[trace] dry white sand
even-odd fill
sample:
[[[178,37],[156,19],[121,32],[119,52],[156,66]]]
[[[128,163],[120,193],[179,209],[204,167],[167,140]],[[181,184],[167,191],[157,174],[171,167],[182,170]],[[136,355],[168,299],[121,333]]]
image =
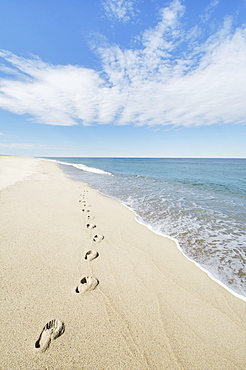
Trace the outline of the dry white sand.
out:
[[[99,369],[246,369],[246,303],[231,294],[212,280],[196,266],[184,257],[171,240],[157,235],[135,221],[134,214],[116,201],[106,198],[87,186],[68,179],[54,163],[30,158],[0,157],[1,246],[2,288],[1,321],[1,369]],[[89,249],[97,252],[92,260],[83,258]],[[86,227],[92,224],[97,227]]]

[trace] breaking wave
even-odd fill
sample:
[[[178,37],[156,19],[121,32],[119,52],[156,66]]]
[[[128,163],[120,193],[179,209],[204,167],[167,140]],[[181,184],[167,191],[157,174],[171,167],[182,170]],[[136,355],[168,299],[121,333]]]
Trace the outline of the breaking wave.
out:
[[[47,160],[54,162],[64,165],[66,165],[71,166],[83,171],[90,172],[103,175],[108,175],[113,176],[113,174],[109,172],[105,171],[104,170],[92,167],[82,164],[78,164],[65,162],[57,160],[49,159]]]

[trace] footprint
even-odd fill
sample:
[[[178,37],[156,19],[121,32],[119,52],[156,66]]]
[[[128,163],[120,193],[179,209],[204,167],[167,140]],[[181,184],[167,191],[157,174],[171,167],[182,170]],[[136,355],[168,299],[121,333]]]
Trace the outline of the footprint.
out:
[[[94,224],[89,224],[89,223],[86,225],[87,229],[95,229],[96,227],[96,225]]]
[[[88,215],[87,218],[89,220],[93,220],[95,217],[91,215]]]
[[[99,256],[99,253],[96,251],[90,250],[88,251],[87,251],[84,258],[85,258],[85,260],[91,261]]]
[[[35,348],[39,350],[40,352],[44,352],[49,348],[51,341],[56,339],[64,333],[65,329],[65,325],[61,320],[57,319],[52,319],[54,320],[49,321],[44,327],[38,339],[35,343]]]
[[[88,209],[84,209],[83,207],[82,212],[90,212],[90,210]]]
[[[98,234],[93,237],[93,242],[97,243],[101,242],[104,238],[104,237],[105,236],[101,235]]]
[[[94,290],[99,283],[98,279],[92,276],[87,276],[82,278],[80,284],[76,287],[75,292],[78,293],[84,293],[88,291]]]

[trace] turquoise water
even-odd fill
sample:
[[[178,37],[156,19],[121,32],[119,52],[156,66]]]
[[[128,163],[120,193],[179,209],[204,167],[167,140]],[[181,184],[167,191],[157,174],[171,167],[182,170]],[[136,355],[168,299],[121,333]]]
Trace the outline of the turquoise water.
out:
[[[85,182],[105,195],[115,198],[132,209],[140,222],[144,223],[154,231],[177,239],[184,254],[205,269],[215,278],[235,292],[245,297],[246,293],[246,174],[246,159],[168,159],[118,158],[49,158],[62,163],[62,168],[67,175],[78,181]]]

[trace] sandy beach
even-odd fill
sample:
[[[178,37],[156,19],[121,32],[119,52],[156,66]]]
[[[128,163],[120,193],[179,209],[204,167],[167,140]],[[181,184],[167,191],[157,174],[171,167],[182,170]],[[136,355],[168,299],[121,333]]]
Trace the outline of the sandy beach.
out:
[[[1,369],[88,369],[92,370],[111,369],[229,369],[246,369],[246,302],[233,295],[211,279],[193,263],[184,257],[172,240],[155,234],[135,220],[135,215],[128,209],[116,201],[103,196],[85,184],[78,183],[69,179],[55,163],[33,158],[0,156],[1,243],[2,298],[1,309]]]

